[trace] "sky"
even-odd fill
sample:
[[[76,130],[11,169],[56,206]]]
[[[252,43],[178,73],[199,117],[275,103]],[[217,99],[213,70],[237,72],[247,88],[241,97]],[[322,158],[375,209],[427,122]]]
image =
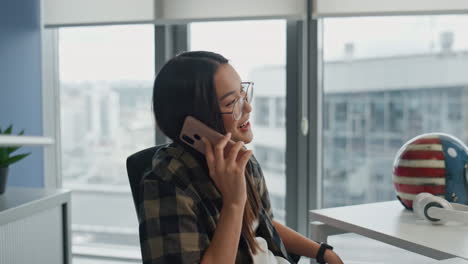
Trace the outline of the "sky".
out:
[[[154,25],[126,25],[75,27],[61,28],[59,32],[59,57],[60,79],[66,82],[107,80],[153,80],[155,76],[154,69]],[[349,18],[328,18],[323,20],[323,51],[325,60],[335,60],[344,58],[345,43],[354,43],[354,58],[380,57],[437,52],[441,49],[439,39],[441,32],[450,31],[454,33],[454,50],[468,50],[468,16],[458,15],[439,16],[375,17]],[[189,40],[190,50],[208,50],[218,52],[228,58],[244,79],[253,68],[265,65],[284,65],[286,61],[286,20],[264,20],[260,21],[209,22],[192,23],[189,28],[190,34]]]
[[[154,27],[151,25],[117,25],[115,26],[69,27],[60,29],[59,34],[59,66],[60,80],[66,82],[81,81],[114,80],[118,79],[125,80],[152,80],[154,76]]]

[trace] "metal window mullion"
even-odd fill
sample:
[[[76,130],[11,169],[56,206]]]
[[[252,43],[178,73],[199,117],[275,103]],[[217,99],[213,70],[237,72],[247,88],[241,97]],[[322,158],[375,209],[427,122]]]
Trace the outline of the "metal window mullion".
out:
[[[156,75],[167,61],[178,54],[184,51],[188,51],[188,25],[155,25],[155,67]],[[158,129],[155,123],[155,139],[156,145],[168,143],[169,139]]]
[[[286,102],[286,190],[286,224],[303,235],[307,235],[307,216],[308,206],[307,183],[308,179],[307,172],[307,138],[308,128],[302,126],[308,122],[301,122],[307,119],[307,98],[303,98],[307,91],[307,54],[306,23],[303,21],[287,21],[287,51],[286,74],[287,85]]]
[[[42,39],[41,47],[42,59],[42,96],[43,126],[43,135],[53,138],[56,144],[44,147],[44,188],[62,188],[61,159],[61,149],[60,112],[60,87],[58,54],[59,50],[58,43],[58,29],[41,29]]]
[[[322,132],[322,112],[323,90],[323,73],[322,62],[323,54],[322,41],[323,27],[321,19],[308,19],[308,36],[309,40],[308,47],[308,60],[309,92],[308,96],[309,104],[309,128],[308,141],[309,161],[308,159],[309,168],[308,173],[309,177],[308,188],[309,210],[314,209],[321,208],[322,204]]]

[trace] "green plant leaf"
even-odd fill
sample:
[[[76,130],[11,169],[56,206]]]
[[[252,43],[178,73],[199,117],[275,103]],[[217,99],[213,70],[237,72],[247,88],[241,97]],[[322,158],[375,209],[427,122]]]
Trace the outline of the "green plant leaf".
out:
[[[31,154],[32,153],[18,154],[20,155],[11,156],[10,158],[10,154],[14,152],[20,148],[22,146],[16,146],[14,147],[0,147],[0,167],[7,167],[11,164],[15,163],[21,160]],[[11,135],[13,129],[13,125],[10,124],[3,132],[0,129],[0,134]],[[24,134],[24,130],[23,130],[17,135],[22,135]]]
[[[7,147],[7,151],[8,155],[9,155],[14,152],[20,148],[22,147],[20,146],[16,146],[18,147]],[[17,135],[22,135],[24,134],[24,130],[23,130]]]
[[[5,148],[7,149],[7,154],[9,155],[14,152],[20,148],[22,147],[19,146],[17,147],[9,147]]]
[[[13,126],[11,124],[4,132],[4,134],[11,134]]]
[[[7,165],[5,166],[7,166],[11,164],[15,163],[21,160],[31,154],[32,153],[24,153],[26,154],[21,154],[13,156],[5,160],[1,161],[0,162],[0,167]]]

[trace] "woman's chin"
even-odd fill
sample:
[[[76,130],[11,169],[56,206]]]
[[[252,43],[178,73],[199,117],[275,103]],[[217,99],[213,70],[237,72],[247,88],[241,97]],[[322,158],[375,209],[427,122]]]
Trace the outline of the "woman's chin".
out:
[[[250,130],[243,132],[239,131],[235,131],[237,132],[235,136],[233,133],[233,140],[237,142],[237,141],[241,141],[245,143],[243,144],[248,144],[252,142],[253,138],[253,134],[251,130],[249,129]]]
[[[241,141],[245,142],[244,143],[244,144],[248,144],[252,142],[253,138],[253,136],[252,136],[248,138],[247,138]]]

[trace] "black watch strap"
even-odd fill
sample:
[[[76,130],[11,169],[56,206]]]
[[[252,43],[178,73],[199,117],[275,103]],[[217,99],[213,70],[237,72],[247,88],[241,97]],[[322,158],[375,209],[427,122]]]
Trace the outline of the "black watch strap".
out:
[[[319,264],[324,264],[327,262],[324,259],[324,255],[326,250],[328,249],[333,250],[333,247],[323,242],[319,244],[321,245],[320,246],[316,256],[316,259]]]

